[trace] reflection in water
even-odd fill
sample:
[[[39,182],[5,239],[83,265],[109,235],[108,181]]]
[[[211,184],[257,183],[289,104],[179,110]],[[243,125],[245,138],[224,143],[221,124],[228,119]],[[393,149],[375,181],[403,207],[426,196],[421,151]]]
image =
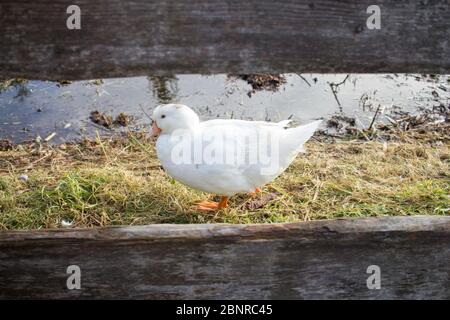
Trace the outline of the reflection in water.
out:
[[[21,101],[23,101],[26,97],[30,95],[32,91],[24,84],[20,84],[16,87],[18,88],[17,92],[16,97],[17,98]]]
[[[167,103],[174,102],[174,101],[178,94],[178,80],[176,76],[148,76],[147,78],[151,87],[153,95],[158,101],[158,102],[162,104]]]
[[[4,92],[2,91],[7,91],[10,87],[15,89],[16,93],[15,98],[20,100],[21,101],[22,101],[33,92],[32,91],[27,85],[28,81],[24,79],[20,78],[16,78],[18,79],[9,79],[1,81],[0,82],[0,93]]]

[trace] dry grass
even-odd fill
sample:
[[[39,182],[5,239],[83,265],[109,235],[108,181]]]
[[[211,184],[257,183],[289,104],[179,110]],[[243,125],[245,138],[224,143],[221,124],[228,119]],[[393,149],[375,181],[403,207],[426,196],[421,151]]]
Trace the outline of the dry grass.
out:
[[[0,229],[33,229],[61,227],[62,221],[73,222],[72,227],[86,227],[112,225],[130,225],[160,223],[259,223],[286,222],[333,218],[390,215],[449,215],[449,170],[450,144],[448,139],[413,139],[407,134],[401,136],[394,142],[367,141],[355,140],[327,143],[316,141],[309,142],[307,146],[308,153],[297,158],[288,170],[273,183],[263,188],[263,193],[275,193],[276,197],[261,208],[253,210],[246,209],[248,203],[255,200],[248,195],[239,195],[232,198],[230,208],[216,213],[197,212],[192,204],[211,196],[193,190],[171,179],[160,167],[154,151],[154,143],[142,136],[134,134],[124,139],[87,141],[62,147],[23,145],[8,151],[0,151]]]

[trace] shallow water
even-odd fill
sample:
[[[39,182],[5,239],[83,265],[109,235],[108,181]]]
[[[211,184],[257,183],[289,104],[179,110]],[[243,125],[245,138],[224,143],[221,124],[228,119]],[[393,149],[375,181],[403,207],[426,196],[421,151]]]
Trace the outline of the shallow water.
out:
[[[202,119],[221,118],[234,118],[277,121],[291,117],[301,123],[320,118],[329,119],[334,113],[355,117],[358,126],[365,127],[370,123],[379,104],[385,115],[397,108],[404,111],[414,112],[421,108],[431,108],[440,104],[449,105],[450,97],[450,84],[448,75],[441,75],[437,80],[418,75],[370,74],[352,74],[337,90],[338,103],[330,87],[330,83],[340,83],[346,78],[346,74],[302,74],[303,78],[295,74],[285,74],[287,83],[281,86],[277,92],[257,91],[248,96],[251,86],[244,81],[221,74],[212,76],[200,75],[179,75],[172,77],[142,77],[103,79],[103,84],[95,84],[89,81],[77,81],[65,86],[54,82],[36,81],[29,81],[22,85],[12,86],[0,92],[0,138],[8,138],[17,143],[33,139],[40,135],[43,139],[55,131],[56,135],[52,142],[64,142],[87,136],[117,132],[125,129],[116,129],[112,131],[94,124],[89,120],[90,112],[97,110],[115,116],[121,112],[133,116],[135,120],[131,127],[135,129],[148,128],[150,121],[146,114],[150,115],[154,107],[161,103],[176,102],[191,106],[199,113]],[[382,114],[377,121],[383,121]]]

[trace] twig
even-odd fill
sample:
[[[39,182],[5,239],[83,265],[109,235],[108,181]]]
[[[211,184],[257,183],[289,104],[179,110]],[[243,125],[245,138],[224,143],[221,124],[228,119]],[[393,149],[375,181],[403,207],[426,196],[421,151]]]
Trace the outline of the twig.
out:
[[[387,115],[385,115],[385,118],[392,124],[396,126],[398,126],[398,122],[394,119],[390,117]]]
[[[43,160],[47,159],[48,157],[52,155],[52,153],[50,152],[48,153],[44,156],[34,161],[27,166],[27,167],[19,169],[19,171],[25,170],[29,170],[30,169],[36,164],[42,161]]]
[[[379,104],[374,115],[374,117],[373,117],[369,127],[368,128],[369,132],[371,130],[374,123],[378,114],[380,109],[381,109],[381,105]]]
[[[336,84],[332,83],[337,87],[345,83],[349,77],[350,76],[348,73],[347,75],[344,79],[344,80],[339,83]]]
[[[146,112],[143,108],[141,104],[139,104],[139,107],[144,114],[152,121],[154,121],[152,119]]]
[[[369,94],[365,93],[360,97],[359,103],[359,107],[362,107],[362,110],[365,111],[366,111],[366,103],[369,99],[368,95]]]
[[[48,142],[56,136],[56,132],[53,132],[43,140],[46,142]]]
[[[337,94],[335,90],[331,84],[330,85],[331,89],[335,99],[339,107],[341,108],[341,105],[338,99]]]
[[[337,96],[337,91],[338,87],[346,82],[349,77],[349,74],[347,74],[347,76],[341,82],[337,83],[332,82],[330,83],[329,81],[329,85],[335,98],[336,102],[337,102],[339,107],[341,108],[341,104]]]
[[[310,87],[311,87],[311,85],[302,75],[297,73],[298,76]]]

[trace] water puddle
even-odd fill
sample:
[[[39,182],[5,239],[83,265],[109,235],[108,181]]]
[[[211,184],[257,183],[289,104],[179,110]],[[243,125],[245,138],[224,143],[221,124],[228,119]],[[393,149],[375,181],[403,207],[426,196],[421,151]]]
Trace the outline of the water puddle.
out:
[[[185,104],[196,110],[203,120],[217,118],[234,118],[256,120],[278,121],[290,117],[301,123],[320,118],[328,119],[337,114],[354,118],[357,126],[366,127],[370,124],[377,109],[383,110],[376,121],[383,121],[383,114],[388,114],[393,110],[401,110],[414,113],[421,108],[429,109],[441,105],[449,106],[450,96],[450,78],[447,74],[435,77],[418,75],[370,74],[301,74],[284,74],[285,81],[275,90],[255,90],[247,81],[223,74],[213,76],[203,75],[178,75],[171,77],[135,77],[59,83],[42,81],[28,81],[16,84],[0,89],[0,139],[9,139],[16,143],[31,140],[39,136],[43,139],[48,138],[57,143],[79,139],[85,136],[93,137],[98,133],[102,135],[128,130],[120,126],[113,126],[109,129],[90,120],[91,114],[94,110],[109,115],[114,119],[122,112],[133,119],[127,128],[136,129],[149,128],[150,121],[147,116],[152,114],[152,109],[161,103],[176,102]]]

